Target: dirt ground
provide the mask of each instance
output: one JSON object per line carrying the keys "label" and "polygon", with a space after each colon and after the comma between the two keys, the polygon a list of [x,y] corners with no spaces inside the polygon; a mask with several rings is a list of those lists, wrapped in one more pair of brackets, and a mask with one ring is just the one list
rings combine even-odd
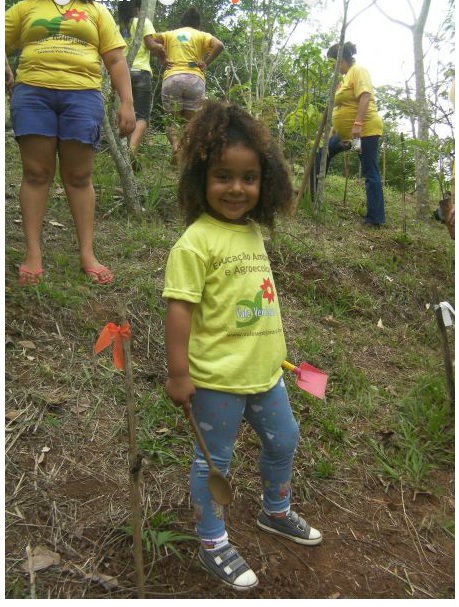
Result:
{"label": "dirt ground", "polygon": [[[145,584],[146,598],[239,598],[290,599],[357,598],[382,599],[454,597],[454,545],[439,533],[418,534],[418,522],[437,513],[441,503],[431,495],[412,495],[395,490],[385,491],[381,483],[372,479],[355,479],[347,484],[348,499],[342,500],[343,489],[328,482],[311,488],[314,497],[306,503],[293,503],[294,507],[323,532],[324,542],[316,547],[304,547],[258,530],[254,524],[259,507],[255,495],[248,495],[236,480],[236,498],[227,515],[229,536],[259,576],[259,587],[243,594],[225,587],[200,568],[195,544],[182,545],[180,560],[172,554],[152,564],[147,553],[144,563],[148,572]],[[56,510],[77,507],[79,512],[75,530],[66,529],[65,537],[50,539],[46,548],[60,553],[61,561],[58,565],[35,574],[39,597],[45,597],[50,591],[52,598],[136,598],[133,552],[127,542],[118,542],[115,549],[107,548],[107,528],[101,520],[112,500],[119,499],[120,487],[109,478],[87,474],[84,463],[80,462],[81,475],[55,487],[48,488],[44,496],[39,489],[34,504],[20,504],[16,510],[34,536],[32,527],[50,527],[52,516],[63,516]],[[161,484],[177,498],[176,510],[191,534],[193,528],[186,490],[177,484],[177,473],[172,473],[170,479],[162,478]],[[13,555],[19,567],[26,537],[18,530],[7,538],[6,550],[10,566]],[[148,474],[144,486],[147,492],[150,478]],[[23,584],[28,576],[23,571]],[[186,475],[182,483],[186,487]]]}
{"label": "dirt ground", "polygon": [[[204,599],[238,598],[287,599],[349,599],[454,598],[454,541],[431,521],[454,517],[454,481],[452,473],[438,474],[439,494],[415,492],[402,486],[391,487],[381,478],[369,475],[365,466],[357,466],[339,480],[309,480],[307,467],[296,461],[292,507],[323,533],[323,544],[307,548],[261,531],[254,525],[260,504],[260,488],[252,471],[256,468],[257,449],[251,446],[251,428],[243,426],[237,449],[246,451],[247,464],[231,477],[234,499],[227,511],[229,537],[259,576],[259,587],[242,594],[222,585],[202,569],[197,558],[197,544],[191,540],[177,545],[178,552],[144,552],[145,598]],[[82,396],[76,408],[58,391],[48,394],[46,408],[58,412],[61,422],[59,433],[43,425],[43,404],[37,396],[22,415],[23,423],[7,427],[6,537],[7,598],[23,597],[33,591],[38,598],[135,598],[137,590],[132,542],[115,531],[129,520],[129,481],[126,468],[126,434],[123,410],[114,403],[104,403],[90,421]],[[173,529],[193,534],[192,510],[189,503],[187,467],[161,465],[144,462],[141,495],[142,512],[171,511],[177,518]],[[75,352],[62,340],[49,349],[54,338],[50,326],[35,327],[36,333],[28,336],[49,356],[68,359],[71,373]],[[32,574],[27,559],[27,548],[41,546],[60,560]],[[19,383],[27,381],[27,363],[11,358],[7,373],[7,390],[20,390]],[[190,437],[185,423],[176,429],[178,436]],[[295,494],[295,479],[302,489]],[[16,325],[10,314],[10,330]]]}

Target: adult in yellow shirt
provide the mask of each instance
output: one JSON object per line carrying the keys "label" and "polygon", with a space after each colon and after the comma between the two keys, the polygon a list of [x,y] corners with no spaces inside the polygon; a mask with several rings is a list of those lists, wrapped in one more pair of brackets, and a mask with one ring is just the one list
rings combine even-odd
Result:
{"label": "adult in yellow shirt", "polygon": [[135,123],[130,78],[123,49],[126,45],[111,14],[102,4],[93,0],[22,0],[5,12],[5,42],[7,55],[16,50],[21,51],[15,82],[11,98],[11,114],[14,132],[18,142],[23,166],[23,176],[19,194],[26,244],[26,256],[19,268],[19,284],[37,284],[43,275],[41,243],[42,227],[50,187],[53,181],[58,157],[60,174],[74,221],[78,240],[81,266],[90,279],[96,284],[107,284],[113,281],[113,272],[96,259],[93,249],[95,198],[92,176],[94,154],[99,144],[104,111],[101,89],[101,59],[110,75],[111,83],[121,99],[117,117],[120,137],[128,136],[134,129]]}
{"label": "adult in yellow shirt", "polygon": [[[344,76],[335,93],[332,123],[334,133],[330,139],[328,152],[327,169],[331,159],[337,154],[350,148],[350,140],[360,139],[360,146],[359,157],[365,182],[367,211],[364,220],[364,224],[369,227],[378,227],[385,223],[385,212],[383,191],[379,168],[379,140],[383,131],[382,119],[376,109],[373,88],[369,72],[363,67],[355,63],[356,46],[351,42],[345,42],[339,68],[340,73]],[[334,44],[327,52],[327,57],[336,60],[338,53],[338,44]],[[316,168],[321,165],[318,161]]]}
{"label": "adult in yellow shirt", "polygon": [[180,136],[176,125],[183,121],[188,122],[202,106],[205,96],[205,68],[222,52],[224,45],[220,40],[208,33],[201,31],[201,19],[198,11],[193,6],[182,15],[180,28],[154,35],[154,40],[164,46],[166,51],[166,67],[163,77],[161,96],[164,110],[171,115],[171,122],[166,131],[167,135],[172,147],[172,164],[176,164],[178,160]]}
{"label": "adult in yellow shirt", "polygon": [[[153,36],[155,30],[151,21],[146,17],[144,24],[140,46],[132,65],[130,71],[136,121],[136,127],[129,140],[129,146],[133,168],[136,170],[140,168],[136,155],[149,124],[152,105],[153,88],[152,77],[152,69],[150,63],[150,51],[165,62],[165,51],[163,46],[154,41]],[[141,4],[141,0],[131,0],[127,2],[123,0],[118,3],[118,14],[121,34],[128,45],[131,45],[136,32]],[[125,48],[126,57],[130,49]]]}

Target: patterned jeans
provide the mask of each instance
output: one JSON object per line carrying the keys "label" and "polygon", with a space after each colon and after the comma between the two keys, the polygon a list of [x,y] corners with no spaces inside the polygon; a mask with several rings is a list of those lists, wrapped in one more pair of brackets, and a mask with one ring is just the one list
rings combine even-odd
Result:
{"label": "patterned jeans", "polygon": [[[292,413],[283,378],[281,377],[277,385],[267,392],[250,395],[238,395],[198,388],[192,402],[192,411],[200,428],[213,462],[224,474],[228,472],[239,427],[243,418],[252,426],[260,439],[262,445],[259,461],[259,466],[263,495],[263,509],[269,513],[280,513],[288,510],[290,503],[290,484],[292,464],[299,437],[299,427]],[[204,540],[211,540],[223,537],[225,533],[224,512],[222,507],[213,501],[207,486],[208,467],[202,452],[196,444],[195,455],[190,474],[191,496],[197,523],[196,527],[198,535]]]}

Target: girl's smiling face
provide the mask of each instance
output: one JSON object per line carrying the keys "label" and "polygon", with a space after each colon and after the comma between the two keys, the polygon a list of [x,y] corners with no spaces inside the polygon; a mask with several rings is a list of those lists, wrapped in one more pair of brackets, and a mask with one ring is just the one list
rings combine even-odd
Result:
{"label": "girl's smiling face", "polygon": [[258,155],[253,149],[247,147],[242,143],[237,143],[229,146],[225,149],[220,159],[209,165],[207,173],[206,194],[208,204],[210,208],[209,213],[219,220],[230,223],[245,224],[246,216],[257,204],[260,196],[261,178],[261,167]]}

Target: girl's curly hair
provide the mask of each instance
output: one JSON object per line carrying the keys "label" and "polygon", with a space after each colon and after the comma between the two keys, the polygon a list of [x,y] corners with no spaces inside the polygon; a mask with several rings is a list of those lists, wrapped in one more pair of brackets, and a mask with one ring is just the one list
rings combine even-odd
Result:
{"label": "girl's curly hair", "polygon": [[209,165],[220,158],[227,147],[240,143],[256,152],[259,157],[261,168],[261,180],[260,195],[258,203],[248,216],[259,224],[272,228],[276,213],[287,215],[293,209],[293,190],[288,169],[282,152],[265,125],[251,116],[248,112],[236,105],[225,102],[207,101],[204,106],[189,123],[182,141],[181,160],[181,172],[179,180],[178,193],[180,207],[185,212],[186,224],[190,225],[205,211],[209,209],[206,194],[206,182]]}

